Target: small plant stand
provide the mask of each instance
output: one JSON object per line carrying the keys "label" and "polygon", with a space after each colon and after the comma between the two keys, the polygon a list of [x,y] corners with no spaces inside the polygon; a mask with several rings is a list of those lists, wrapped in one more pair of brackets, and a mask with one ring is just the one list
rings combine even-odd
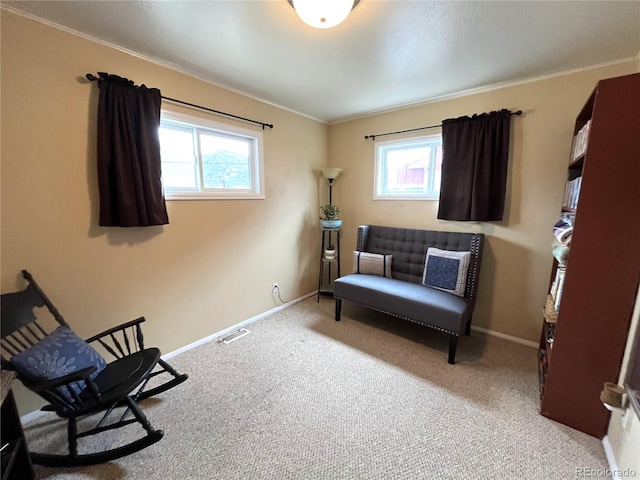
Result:
{"label": "small plant stand", "polygon": [[[317,300],[319,303],[320,295],[327,296],[333,296],[333,279],[337,278],[341,276],[340,267],[340,246],[341,228],[322,228],[322,238],[320,254],[319,278]],[[325,248],[332,245],[332,236],[335,232],[336,239],[336,254],[334,258],[329,259],[325,257]],[[334,269],[335,277],[332,277],[332,264],[336,264],[336,268]]]}

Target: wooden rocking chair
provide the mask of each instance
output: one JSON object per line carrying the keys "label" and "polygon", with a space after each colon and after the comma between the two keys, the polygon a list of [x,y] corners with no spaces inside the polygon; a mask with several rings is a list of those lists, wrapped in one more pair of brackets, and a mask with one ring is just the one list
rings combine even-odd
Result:
{"label": "wooden rocking chair", "polygon": [[[113,460],[140,450],[160,440],[163,435],[162,430],[154,430],[138,404],[140,400],[153,396],[185,381],[188,375],[178,373],[166,362],[160,358],[160,350],[156,348],[145,348],[141,325],[146,320],[142,317],[110,329],[85,341],[77,337],[28,272],[23,270],[22,275],[28,282],[27,288],[19,292],[1,295],[1,340],[2,368],[16,371],[23,384],[49,402],[42,410],[57,412],[58,416],[68,419],[69,454],[31,453],[32,462],[49,466],[77,466],[95,464]],[[82,454],[78,452],[78,439],[138,422],[147,434],[127,444],[104,451]],[[34,307],[46,307],[59,326],[49,333],[34,313]],[[79,433],[77,427],[78,419],[98,412],[105,412],[95,427]],[[149,390],[145,390],[150,379],[161,374],[168,374],[171,378]],[[126,409],[118,421],[107,423],[106,419],[119,407]],[[109,363],[92,347],[92,343],[114,357]],[[131,412],[134,418],[125,419]]]}

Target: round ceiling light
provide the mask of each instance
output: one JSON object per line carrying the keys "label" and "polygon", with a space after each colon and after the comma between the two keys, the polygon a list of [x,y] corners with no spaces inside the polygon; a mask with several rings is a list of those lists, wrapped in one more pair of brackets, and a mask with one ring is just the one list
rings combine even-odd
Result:
{"label": "round ceiling light", "polygon": [[322,29],[334,27],[346,19],[349,14],[359,1],[347,0],[288,0],[293,6],[299,17],[307,24],[313,27]]}

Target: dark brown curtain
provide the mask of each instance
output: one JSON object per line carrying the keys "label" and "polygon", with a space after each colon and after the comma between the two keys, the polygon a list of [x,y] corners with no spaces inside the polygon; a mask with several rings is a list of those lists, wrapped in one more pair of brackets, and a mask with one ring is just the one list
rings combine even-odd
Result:
{"label": "dark brown curtain", "polygon": [[169,224],[161,182],[161,169],[159,133],[161,93],[158,89],[135,85],[128,79],[104,73],[99,73],[98,140],[98,173],[100,200],[99,226],[119,226],[123,227],[148,226]]}
{"label": "dark brown curtain", "polygon": [[510,130],[510,110],[503,110],[494,112],[445,120],[442,122],[443,152],[441,186],[438,219],[469,221],[491,221],[502,220],[505,200]]}

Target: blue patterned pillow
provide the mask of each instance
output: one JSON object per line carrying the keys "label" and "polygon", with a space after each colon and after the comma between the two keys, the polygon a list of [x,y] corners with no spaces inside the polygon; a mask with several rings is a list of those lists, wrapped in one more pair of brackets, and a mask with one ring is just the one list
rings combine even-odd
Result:
{"label": "blue patterned pillow", "polygon": [[470,260],[470,252],[464,252],[444,250],[428,247],[422,284],[434,288],[463,297],[465,292],[467,276],[467,272]]}
{"label": "blue patterned pillow", "polygon": [[[97,370],[90,377],[95,378],[106,366],[106,362],[102,356],[87,343],[76,335],[69,327],[61,326],[35,345],[12,357],[11,363],[17,372],[30,379],[39,380],[54,379],[74,372],[90,366],[96,366]],[[71,403],[75,400],[65,387],[58,389],[58,393]],[[80,393],[85,387],[85,382],[79,381],[70,385],[76,393]]]}

